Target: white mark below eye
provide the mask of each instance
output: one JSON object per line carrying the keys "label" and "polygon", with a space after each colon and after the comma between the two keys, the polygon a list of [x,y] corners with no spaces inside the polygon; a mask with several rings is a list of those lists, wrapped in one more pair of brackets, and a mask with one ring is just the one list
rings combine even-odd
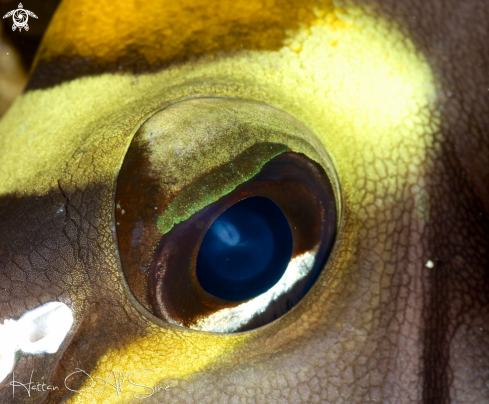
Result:
{"label": "white mark below eye", "polygon": [[3,324],[0,324],[0,382],[4,380],[13,369],[16,351],[20,350],[25,353],[33,354],[50,353],[55,353],[65,338],[73,323],[73,317],[71,309],[63,303],[57,302],[49,302],[25,313],[19,320],[6,319]]}

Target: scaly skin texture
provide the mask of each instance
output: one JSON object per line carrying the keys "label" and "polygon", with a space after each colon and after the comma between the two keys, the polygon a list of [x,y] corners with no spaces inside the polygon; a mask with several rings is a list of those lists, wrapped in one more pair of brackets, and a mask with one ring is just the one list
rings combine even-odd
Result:
{"label": "scaly skin texture", "polygon": [[[34,368],[34,379],[62,387],[65,377],[78,368],[105,380],[112,372],[152,369],[132,379],[150,387],[170,385],[170,391],[157,391],[145,402],[192,403],[363,403],[368,402],[489,403],[489,276],[488,247],[489,173],[488,29],[489,13],[483,1],[359,1],[354,4],[274,1],[116,2],[64,0],[44,38],[28,88],[0,122],[0,320],[15,318],[45,302],[59,300],[74,310],[75,324],[57,354],[22,356],[15,366],[15,377],[25,382]],[[311,129],[334,163],[342,193],[342,218],[336,245],[320,278],[302,302],[280,319],[254,332],[232,335],[207,334],[173,328],[147,313],[134,299],[123,278],[117,246],[114,197],[117,174],[133,135],[150,116],[175,101],[204,96],[236,97],[260,101],[284,111]],[[95,378],[96,389],[84,378],[69,386],[87,391],[73,394],[63,388],[53,393],[16,391],[15,402],[117,403],[138,401],[132,395],[150,390],[125,384],[121,393]],[[169,137],[167,145],[186,158],[207,158],[195,147],[182,150],[179,138]],[[12,402],[11,376],[0,384],[0,402]],[[199,165],[194,163],[191,176],[198,176]]]}

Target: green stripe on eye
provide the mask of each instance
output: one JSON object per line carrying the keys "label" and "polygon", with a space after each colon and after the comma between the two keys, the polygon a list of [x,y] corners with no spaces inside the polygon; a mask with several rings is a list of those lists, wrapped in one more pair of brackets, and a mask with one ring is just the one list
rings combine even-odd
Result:
{"label": "green stripe on eye", "polygon": [[241,154],[231,162],[212,171],[204,175],[179,193],[168,205],[167,209],[157,218],[157,226],[159,231],[163,234],[167,233],[177,224],[186,220],[195,213],[233,191],[236,187],[252,178],[259,173],[263,166],[272,159],[285,152],[290,151],[286,145],[277,143],[260,143],[251,147]]}

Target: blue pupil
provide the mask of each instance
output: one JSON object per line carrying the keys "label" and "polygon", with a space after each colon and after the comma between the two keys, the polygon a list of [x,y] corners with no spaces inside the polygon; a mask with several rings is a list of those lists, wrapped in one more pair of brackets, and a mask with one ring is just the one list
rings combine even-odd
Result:
{"label": "blue pupil", "polygon": [[197,259],[196,272],[199,283],[206,292],[216,297],[230,301],[240,301],[253,298],[265,292],[275,285],[282,276],[286,269],[291,257],[293,244],[292,235],[288,220],[279,206],[269,199],[262,197],[250,197],[231,206],[216,219],[207,231],[201,244]]}

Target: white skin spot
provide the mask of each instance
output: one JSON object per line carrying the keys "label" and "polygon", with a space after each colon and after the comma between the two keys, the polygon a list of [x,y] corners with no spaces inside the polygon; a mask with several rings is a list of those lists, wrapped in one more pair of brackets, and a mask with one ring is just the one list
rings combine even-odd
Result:
{"label": "white skin spot", "polygon": [[73,323],[73,317],[71,309],[63,303],[57,302],[49,302],[25,313],[19,320],[6,319],[3,324],[0,324],[0,382],[4,380],[11,372],[14,366],[15,352],[19,350],[27,354],[31,354],[54,353],[58,351],[59,347],[64,340]]}
{"label": "white skin spot", "polygon": [[429,260],[428,260],[425,265],[426,267],[431,269],[432,267],[433,269],[434,265],[433,261]]}

